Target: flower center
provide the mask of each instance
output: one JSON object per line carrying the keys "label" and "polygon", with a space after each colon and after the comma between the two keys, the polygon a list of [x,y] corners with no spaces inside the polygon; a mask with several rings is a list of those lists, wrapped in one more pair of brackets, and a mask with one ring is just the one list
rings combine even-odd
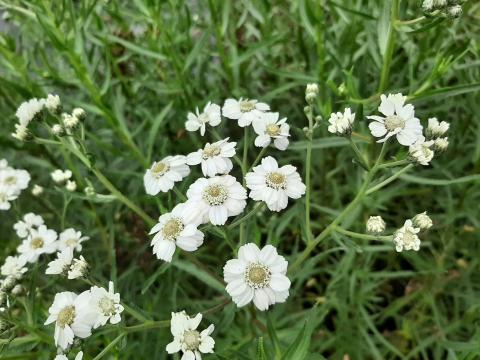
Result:
{"label": "flower center", "polygon": [[75,308],[74,306],[67,306],[60,311],[57,318],[57,324],[61,327],[63,328],[68,325],[69,326],[74,322],[75,316],[76,315]]}
{"label": "flower center", "polygon": [[77,244],[77,239],[71,238],[73,239],[69,239],[65,241],[65,244],[70,247],[75,247]]}
{"label": "flower center", "polygon": [[268,187],[272,188],[277,190],[286,188],[286,176],[278,172],[271,172],[266,174],[266,183]]}
{"label": "flower center", "polygon": [[209,120],[210,120],[208,115],[204,113],[203,113],[198,116],[199,121],[205,123],[205,124],[209,122]]}
{"label": "flower center", "polygon": [[9,176],[4,179],[4,184],[8,185],[12,185],[16,184],[17,180],[15,176]]}
{"label": "flower center", "polygon": [[98,306],[104,315],[107,316],[113,315],[115,312],[115,304],[113,300],[105,296],[100,299],[98,303]]}
{"label": "flower center", "polygon": [[243,113],[251,111],[255,109],[255,103],[254,101],[244,100],[242,102],[241,100],[239,104],[240,108],[240,111]]}
{"label": "flower center", "polygon": [[205,159],[211,158],[220,154],[221,150],[219,146],[213,145],[206,145],[203,151],[202,157]]}
{"label": "flower center", "polygon": [[218,184],[213,184],[206,187],[203,192],[203,199],[208,202],[211,206],[220,205],[221,205],[226,201],[228,197],[228,193],[227,189],[224,185]]}
{"label": "flower center", "polygon": [[245,280],[249,286],[256,289],[266,287],[269,282],[271,277],[271,273],[269,269],[265,266],[261,264],[257,263],[253,263],[248,266],[245,275]]}
{"label": "flower center", "polygon": [[196,350],[198,347],[200,343],[200,335],[198,331],[194,330],[187,330],[184,332],[183,339],[187,350]]}
{"label": "flower center", "polygon": [[171,240],[175,240],[183,229],[184,229],[184,224],[178,218],[174,217],[173,217],[167,221],[162,229],[162,234],[164,238],[164,239]]}
{"label": "flower center", "polygon": [[156,162],[153,166],[151,170],[156,176],[160,176],[164,175],[169,169],[171,167],[167,164],[163,162]]}
{"label": "flower center", "polygon": [[386,128],[389,132],[394,131],[399,128],[402,129],[405,127],[405,120],[402,118],[398,116],[394,115],[390,116],[386,118],[384,123]]}
{"label": "flower center", "polygon": [[43,247],[44,243],[43,239],[40,237],[36,237],[31,240],[30,245],[32,249],[38,249]]}
{"label": "flower center", "polygon": [[412,232],[407,230],[408,231],[405,231],[403,238],[403,242],[405,245],[405,247],[413,246],[416,240],[416,234]]}
{"label": "flower center", "polygon": [[280,128],[278,125],[274,124],[268,124],[266,128],[266,133],[270,136],[276,136],[280,135]]}

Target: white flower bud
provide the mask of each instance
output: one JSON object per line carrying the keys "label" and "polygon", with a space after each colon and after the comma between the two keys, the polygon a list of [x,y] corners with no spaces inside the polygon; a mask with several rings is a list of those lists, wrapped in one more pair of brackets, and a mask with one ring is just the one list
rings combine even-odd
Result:
{"label": "white flower bud", "polygon": [[306,90],[305,94],[308,95],[310,93],[315,95],[316,96],[317,96],[319,92],[319,88],[317,84],[315,83],[309,83],[311,84],[307,84]]}
{"label": "white flower bud", "polygon": [[56,135],[57,136],[62,136],[64,133],[64,129],[60,124],[56,124],[52,126],[51,130],[52,134]]}
{"label": "white flower bud", "polygon": [[330,125],[328,127],[328,131],[331,133],[341,135],[350,135],[352,130],[352,125],[354,121],[355,117],[355,113],[352,113],[350,108],[346,108],[343,113],[339,112],[336,113],[332,113],[328,121],[329,121]]}
{"label": "white flower bud", "polygon": [[62,183],[66,182],[68,180],[72,177],[72,172],[69,170],[61,171],[63,170],[57,169],[51,173],[51,176],[54,182],[59,184]]}
{"label": "white flower bud", "polygon": [[427,12],[429,12],[433,10],[434,6],[434,0],[424,0],[422,6],[423,10]]}
{"label": "white flower bud", "polygon": [[448,137],[444,137],[442,138],[438,138],[434,140],[434,144],[433,147],[435,150],[436,151],[442,152],[446,150],[448,148],[449,144]]}
{"label": "white flower bud", "polygon": [[18,276],[8,275],[3,281],[0,287],[0,291],[9,292],[16,284],[19,278]]}
{"label": "white flower bud", "polygon": [[38,196],[42,194],[44,190],[44,188],[42,186],[35,184],[32,189],[31,192],[33,196]]}
{"label": "white flower bud", "polygon": [[432,141],[423,142],[417,143],[409,147],[409,156],[411,161],[418,164],[425,166],[429,165],[430,161],[434,158],[434,151],[429,148],[435,143]]}
{"label": "white flower bud", "polygon": [[72,112],[72,116],[76,117],[79,121],[83,120],[86,116],[84,109],[80,108],[74,108]]}
{"label": "white flower bud", "polygon": [[85,186],[84,192],[86,196],[92,197],[96,195],[95,189],[91,186],[87,186],[86,188]]}
{"label": "white flower bud", "polygon": [[82,277],[85,277],[88,273],[88,264],[82,255],[81,255],[79,259],[73,259],[73,262],[68,273],[68,279],[74,279]]}
{"label": "white flower bud", "polygon": [[443,121],[439,122],[436,118],[429,118],[428,121],[428,126],[426,130],[426,133],[429,138],[439,137],[444,135],[449,129],[450,125],[448,122]]}
{"label": "white flower bud", "polygon": [[55,114],[58,114],[61,110],[61,101],[59,96],[58,95],[48,94],[47,98],[45,100],[45,107],[51,112]]}
{"label": "white flower bud", "polygon": [[434,0],[434,6],[437,8],[442,8],[446,6],[447,6],[447,0]]}
{"label": "white flower bud", "polygon": [[79,121],[79,119],[75,116],[69,114],[63,113],[62,116],[64,126],[68,129],[73,129],[78,125]]}
{"label": "white flower bud", "polygon": [[367,232],[374,234],[379,234],[385,231],[386,227],[386,223],[385,222],[382,218],[381,216],[370,216],[368,220],[367,219],[366,228]]}
{"label": "white flower bud", "polygon": [[422,230],[426,230],[433,226],[433,222],[431,218],[427,215],[426,211],[424,212],[416,215],[412,220],[414,226],[421,229]]}
{"label": "white flower bud", "polygon": [[20,296],[20,295],[24,294],[25,290],[25,288],[20,284],[18,284],[14,286],[14,287],[11,291],[12,294],[16,296]]}
{"label": "white flower bud", "polygon": [[462,15],[463,11],[461,6],[459,5],[455,5],[448,7],[447,12],[447,13],[450,18],[458,18]]}
{"label": "white flower bud", "polygon": [[77,189],[77,185],[75,181],[71,180],[67,180],[66,185],[67,186],[65,186],[68,191],[73,192]]}
{"label": "white flower bud", "polygon": [[29,140],[30,136],[30,134],[26,126],[19,124],[15,124],[15,132],[11,134],[12,136],[13,137],[20,141],[25,141]]}

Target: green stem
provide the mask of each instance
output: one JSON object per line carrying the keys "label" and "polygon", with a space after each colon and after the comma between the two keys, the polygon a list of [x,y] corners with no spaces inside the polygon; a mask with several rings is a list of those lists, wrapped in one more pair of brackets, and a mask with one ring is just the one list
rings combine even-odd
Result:
{"label": "green stem", "polygon": [[338,226],[334,226],[333,229],[334,231],[348,236],[354,238],[366,240],[388,241],[392,240],[392,236],[383,236],[375,235],[363,234],[354,232],[347,230],[344,229]]}
{"label": "green stem", "polygon": [[259,153],[254,161],[251,165],[247,172],[248,172],[254,167],[258,164],[263,157],[268,148],[268,146],[263,148],[262,149]]}
{"label": "green stem", "polygon": [[387,41],[384,55],[383,56],[383,61],[380,81],[378,91],[378,93],[382,93],[386,89],[389,78],[391,63],[394,50],[396,30],[394,25],[398,18],[398,14],[399,0],[392,0],[391,9],[390,19],[390,23],[388,28]]}
{"label": "green stem", "polygon": [[[249,141],[249,128],[248,126],[244,128],[244,141],[243,148],[242,169],[242,183],[245,188],[246,181],[246,177],[245,179],[247,168],[248,155]],[[240,224],[239,237],[239,241],[240,245],[245,243],[245,238],[246,226],[245,222],[241,222]]]}
{"label": "green stem", "polygon": [[313,104],[309,104],[309,110],[306,114],[308,121],[307,147],[306,158],[306,166],[305,183],[306,187],[305,206],[305,223],[306,235],[307,243],[310,243],[312,239],[311,221],[310,214],[311,190],[311,161],[312,151],[313,129]]}
{"label": "green stem", "polygon": [[349,142],[351,146],[351,147],[356,155],[356,156],[362,167],[364,167],[364,169],[368,171],[370,168],[368,164],[368,162],[356,144],[352,139],[351,137],[348,137]]}
{"label": "green stem", "polygon": [[252,217],[258,212],[264,208],[265,203],[263,202],[258,202],[246,215],[235,221],[229,225],[227,226],[228,230],[230,230],[236,227],[237,226],[242,224],[247,220]]}
{"label": "green stem", "polygon": [[404,165],[409,163],[409,161],[405,159],[401,160],[395,161],[385,163],[381,165],[377,168],[382,169],[383,169],[400,166]]}
{"label": "green stem", "polygon": [[404,173],[409,170],[414,166],[413,164],[409,164],[390,177],[376,185],[372,187],[367,190],[366,195],[369,195],[377,191],[392,182]]}

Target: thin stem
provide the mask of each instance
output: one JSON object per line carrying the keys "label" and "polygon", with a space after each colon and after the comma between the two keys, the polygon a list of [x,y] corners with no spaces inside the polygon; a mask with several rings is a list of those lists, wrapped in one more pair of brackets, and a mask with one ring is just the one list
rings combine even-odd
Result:
{"label": "thin stem", "polygon": [[383,55],[383,61],[380,81],[378,89],[378,93],[382,93],[386,89],[389,78],[391,63],[394,50],[395,38],[396,31],[394,25],[397,19],[398,15],[399,0],[392,0],[390,20],[390,23],[388,28],[387,41],[384,54]]}
{"label": "thin stem", "polygon": [[313,129],[313,103],[309,105],[309,109],[306,115],[308,122],[307,146],[306,159],[306,165],[305,183],[306,187],[305,204],[305,224],[307,243],[310,243],[312,239],[311,221],[310,214],[311,190],[311,159],[312,151]]}
{"label": "thin stem", "polygon": [[247,220],[252,217],[258,212],[264,208],[265,203],[263,202],[259,202],[244,216],[230,224],[228,227],[229,231],[237,226],[242,224]]}
{"label": "thin stem", "polygon": [[409,161],[405,159],[401,160],[395,161],[385,163],[378,166],[379,169],[384,169],[399,166],[405,165],[409,163]]}
{"label": "thin stem", "polygon": [[[248,141],[249,133],[249,128],[248,126],[244,128],[244,140],[243,149],[242,170],[242,183],[244,187],[246,183],[246,177],[245,179],[247,168],[248,155],[249,139]],[[245,222],[241,222],[240,224],[239,237],[239,241],[240,245],[245,243],[245,238],[246,226]]]}
{"label": "thin stem", "polygon": [[404,173],[409,170],[414,166],[413,164],[409,164],[390,177],[376,185],[372,187],[367,190],[366,195],[369,195],[377,191],[392,182]]}
{"label": "thin stem", "polygon": [[347,230],[344,229],[338,226],[334,226],[333,229],[336,232],[346,235],[350,237],[359,239],[368,240],[387,241],[392,240],[392,235],[386,236],[375,235],[363,234]]}
{"label": "thin stem", "polygon": [[348,137],[349,142],[351,146],[351,147],[356,155],[357,158],[362,166],[363,167],[368,171],[370,168],[368,164],[368,162],[365,157],[361,152],[357,145],[356,144],[352,139],[351,137]]}
{"label": "thin stem", "polygon": [[254,167],[258,164],[263,157],[268,148],[269,147],[264,147],[259,153],[256,158],[252,164],[249,168],[247,172],[248,172]]}

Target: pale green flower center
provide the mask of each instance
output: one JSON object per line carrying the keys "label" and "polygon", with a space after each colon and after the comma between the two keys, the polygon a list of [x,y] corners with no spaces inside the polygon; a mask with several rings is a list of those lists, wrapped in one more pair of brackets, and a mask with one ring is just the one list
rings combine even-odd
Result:
{"label": "pale green flower center", "polygon": [[213,184],[206,187],[203,192],[203,199],[208,202],[211,206],[220,205],[221,205],[226,201],[228,197],[228,193],[227,189],[224,185],[218,184]]}
{"label": "pale green flower center", "polygon": [[205,123],[205,124],[209,122],[209,120],[210,120],[208,115],[204,113],[203,113],[199,115],[198,118],[200,122]]}
{"label": "pale green flower center", "polygon": [[114,314],[115,312],[115,304],[113,300],[108,297],[105,296],[101,298],[98,303],[98,306],[102,312],[105,316],[110,316]]}
{"label": "pale green flower center", "polygon": [[73,238],[67,240],[66,239],[65,244],[70,247],[75,247],[77,244],[78,240]]}
{"label": "pale green flower center", "polygon": [[179,235],[184,228],[184,224],[178,218],[174,217],[173,217],[167,221],[162,229],[162,234],[164,238],[164,239],[171,240],[175,240]]}
{"label": "pale green flower center", "polygon": [[241,100],[239,104],[240,108],[240,111],[244,113],[247,112],[251,111],[255,109],[255,103],[254,101],[244,100],[242,102]]}
{"label": "pale green flower center", "polygon": [[203,151],[202,157],[205,159],[211,158],[220,154],[221,150],[219,146],[215,145],[206,145]]}
{"label": "pale green flower center", "polygon": [[286,176],[281,173],[277,172],[271,172],[266,174],[266,183],[268,187],[272,188],[277,190],[286,188]]}
{"label": "pale green flower center", "polygon": [[163,162],[156,162],[152,167],[151,171],[152,171],[154,175],[158,176],[162,176],[163,175],[169,170],[170,166],[167,164]]}
{"label": "pale green flower center", "polygon": [[384,122],[386,129],[390,132],[394,131],[399,128],[402,129],[405,127],[405,120],[402,118],[396,115],[391,115],[391,116],[386,117]]}
{"label": "pale green flower center", "polygon": [[30,245],[32,249],[37,249],[42,248],[44,244],[44,240],[40,237],[36,237],[31,240]]}
{"label": "pale green flower center", "polygon": [[61,327],[63,328],[68,325],[69,326],[74,322],[75,316],[76,315],[75,308],[74,306],[67,306],[60,311],[57,318],[57,324]]}
{"label": "pale green flower center", "polygon": [[187,350],[197,350],[200,343],[201,337],[200,339],[200,334],[198,331],[194,330],[187,330],[184,332],[183,339]]}
{"label": "pale green flower center", "polygon": [[280,135],[280,128],[278,125],[274,124],[268,124],[266,128],[266,133],[270,136],[276,136]]}
{"label": "pale green flower center", "polygon": [[265,266],[261,264],[257,263],[253,263],[248,266],[245,275],[245,279],[247,283],[250,287],[257,288],[262,288],[267,286],[269,282],[271,277],[271,273],[269,269]]}
{"label": "pale green flower center", "polygon": [[17,178],[14,176],[9,176],[4,179],[4,184],[9,185],[13,185],[17,183]]}

